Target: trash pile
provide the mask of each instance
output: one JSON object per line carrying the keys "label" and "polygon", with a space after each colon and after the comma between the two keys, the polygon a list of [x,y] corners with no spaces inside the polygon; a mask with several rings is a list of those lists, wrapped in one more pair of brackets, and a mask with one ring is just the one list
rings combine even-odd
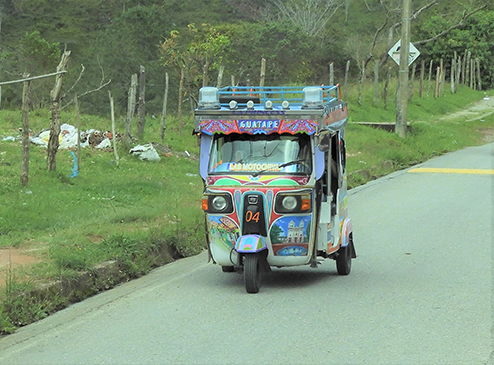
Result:
{"label": "trash pile", "polygon": [[[80,143],[81,147],[92,147],[101,149],[106,148],[110,148],[111,146],[112,133],[108,131],[103,132],[93,129],[82,131],[80,137]],[[66,148],[72,148],[77,147],[77,138],[78,130],[74,126],[67,124],[62,124],[60,127],[59,144],[59,148],[63,149]],[[50,135],[50,129],[40,132],[38,135],[30,137],[30,141],[35,144],[40,146],[47,147]]]}

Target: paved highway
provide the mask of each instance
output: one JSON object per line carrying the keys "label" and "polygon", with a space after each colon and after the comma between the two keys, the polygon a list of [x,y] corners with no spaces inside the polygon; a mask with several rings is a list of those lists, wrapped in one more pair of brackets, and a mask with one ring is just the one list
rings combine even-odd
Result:
{"label": "paved highway", "polygon": [[493,211],[493,174],[494,143],[486,146],[470,148],[434,159],[416,168],[396,173],[351,191],[349,199],[350,215],[353,219],[357,254],[350,277],[337,276],[334,261],[326,261],[317,270],[307,267],[275,269],[257,295],[246,295],[241,275],[223,272],[216,266],[206,263],[206,254],[179,261],[158,269],[146,276],[72,306],[0,340],[0,364],[373,364],[494,364],[493,345]]}

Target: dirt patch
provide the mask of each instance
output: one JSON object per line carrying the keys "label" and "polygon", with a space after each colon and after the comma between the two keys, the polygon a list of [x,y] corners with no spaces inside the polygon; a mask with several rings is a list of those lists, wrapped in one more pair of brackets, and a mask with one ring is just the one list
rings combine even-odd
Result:
{"label": "dirt patch", "polygon": [[36,257],[28,250],[10,247],[6,247],[4,248],[0,248],[0,288],[5,287],[6,283],[6,279],[9,272],[14,269],[24,266],[28,266],[41,261],[41,259]]}
{"label": "dirt patch", "polygon": [[487,128],[481,128],[483,129],[479,129],[479,130],[482,135],[482,140],[487,143],[494,142],[494,127],[493,129]]}
{"label": "dirt patch", "polygon": [[487,96],[467,108],[456,112],[447,114],[443,116],[438,119],[439,121],[446,120],[463,119],[468,122],[484,119],[494,113],[494,97]]}

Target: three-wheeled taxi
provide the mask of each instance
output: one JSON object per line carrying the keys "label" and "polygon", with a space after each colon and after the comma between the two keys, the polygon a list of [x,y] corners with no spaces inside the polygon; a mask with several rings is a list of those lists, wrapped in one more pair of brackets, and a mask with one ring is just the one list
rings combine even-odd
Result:
{"label": "three-wheeled taxi", "polygon": [[308,264],[315,269],[322,258],[335,259],[338,275],[349,275],[351,268],[351,260],[356,257],[353,241],[352,223],[348,216],[344,128],[347,121],[347,104],[341,100],[339,86],[281,87],[204,87],[200,89],[198,106],[195,112],[195,132],[200,138],[200,173],[205,185],[201,206],[206,215],[206,230],[210,258],[226,272],[243,272],[246,291],[253,294],[259,291],[262,275],[273,267],[282,267]]}

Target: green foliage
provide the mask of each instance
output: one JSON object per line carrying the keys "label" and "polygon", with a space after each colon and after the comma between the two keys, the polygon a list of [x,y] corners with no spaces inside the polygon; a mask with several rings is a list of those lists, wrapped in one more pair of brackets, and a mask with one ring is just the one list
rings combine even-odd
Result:
{"label": "green foliage", "polygon": [[21,63],[25,65],[24,68],[31,73],[41,73],[49,70],[53,70],[60,58],[61,53],[59,43],[50,43],[41,37],[39,31],[35,31],[31,33],[27,33],[20,43],[20,52],[22,55]]}
{"label": "green foliage", "polygon": [[[472,60],[479,59],[482,71],[481,74],[483,86],[486,89],[494,87],[494,65],[491,58],[494,54],[494,46],[491,41],[494,36],[494,31],[492,27],[494,20],[494,11],[482,11],[472,15],[459,27],[451,31],[447,37],[441,37],[432,42],[424,44],[420,48],[423,57],[426,61],[433,60],[444,59],[446,65],[449,65],[455,54],[461,57],[464,64],[466,52],[470,52]],[[417,37],[420,39],[428,39],[441,32],[441,30],[447,29],[455,25],[453,21],[442,16],[438,15],[427,19],[417,31]]]}

